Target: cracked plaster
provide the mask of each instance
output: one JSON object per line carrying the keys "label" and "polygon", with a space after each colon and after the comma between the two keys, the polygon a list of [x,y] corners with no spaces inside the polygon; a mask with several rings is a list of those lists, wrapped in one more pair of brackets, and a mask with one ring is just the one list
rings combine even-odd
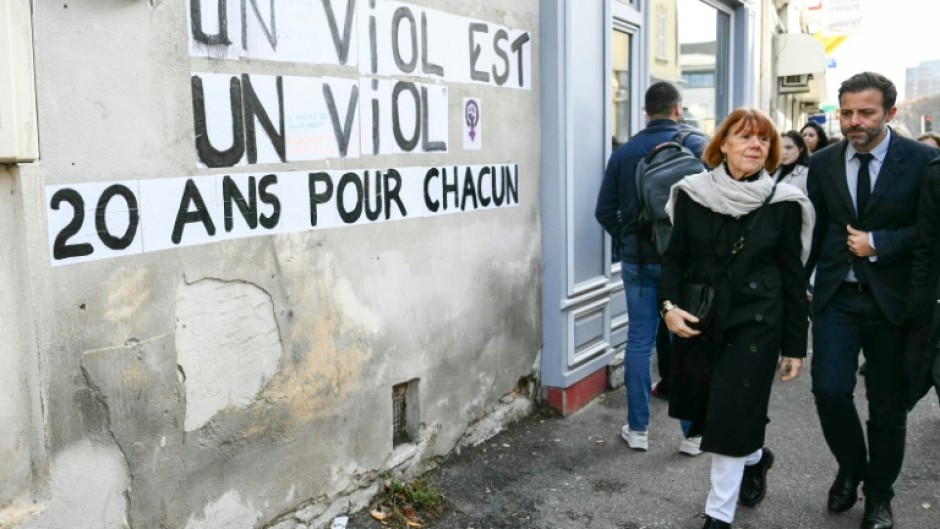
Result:
{"label": "cracked plaster", "polygon": [[219,412],[229,407],[247,408],[277,370],[283,352],[271,296],[259,287],[246,283],[203,279],[190,284],[182,283],[177,291],[176,322],[176,344],[179,367],[186,395],[186,410],[184,429],[189,432],[200,428]]}

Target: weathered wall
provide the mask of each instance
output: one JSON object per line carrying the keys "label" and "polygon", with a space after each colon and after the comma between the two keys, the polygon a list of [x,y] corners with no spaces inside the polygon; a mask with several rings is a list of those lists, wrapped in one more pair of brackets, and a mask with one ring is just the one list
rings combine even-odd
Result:
{"label": "weathered wall", "polygon": [[[528,32],[531,75],[528,89],[444,78],[411,79],[430,87],[447,87],[445,121],[435,120],[425,138],[447,142],[446,152],[429,147],[372,151],[355,132],[345,158],[330,137],[315,140],[333,147],[304,157],[289,147],[286,159],[276,157],[259,123],[258,166],[244,160],[211,169],[197,150],[192,76],[239,75],[340,79],[334,87],[371,84],[355,65],[252,58],[222,59],[215,52],[191,57],[187,1],[69,1],[33,3],[41,161],[0,173],[3,255],[0,265],[4,339],[0,352],[31,384],[1,380],[0,418],[14,421],[13,439],[0,436],[0,453],[26,456],[33,468],[20,461],[0,477],[0,528],[251,528],[294,518],[315,526],[334,513],[366,500],[382,470],[415,471],[424,462],[487,434],[472,430],[533,370],[539,350],[539,186],[538,9],[536,0],[420,1],[404,4]],[[350,223],[336,214],[312,227],[288,192],[307,192],[307,174],[329,170],[334,184],[344,170],[402,169],[402,201],[410,211],[388,221]],[[439,217],[413,208],[425,169],[476,165],[518,167],[518,203],[491,209],[471,207]],[[284,222],[262,236],[241,225],[230,231],[219,216],[214,237],[204,217],[221,213],[216,194],[225,174],[242,184],[276,172]],[[392,386],[417,379],[411,397],[418,410],[414,443],[392,447]],[[465,97],[482,101],[482,150],[463,149]],[[212,121],[226,113],[230,101],[207,89],[205,104]],[[94,205],[106,188],[129,190],[106,203],[103,234]],[[209,206],[180,198],[187,177],[194,177]],[[70,235],[66,223],[74,221],[75,192],[86,202],[82,230]],[[14,519],[15,496],[37,500],[31,519]],[[431,60],[467,54],[465,34],[456,40],[465,48],[429,50]],[[223,151],[233,140],[210,130],[209,138]],[[127,208],[130,197],[139,201],[136,231]],[[157,238],[175,227],[185,232],[179,242]],[[247,1],[263,13],[282,0]],[[388,86],[405,75],[375,72]],[[259,188],[261,216],[273,213]],[[383,134],[389,134],[389,108],[382,108]],[[346,0],[331,0],[335,13],[345,13]],[[370,3],[360,0],[356,9],[376,9]],[[270,110],[271,91],[261,101]]]}
{"label": "weathered wall", "polygon": [[25,233],[26,229],[19,172],[16,167],[0,165],[0,265],[0,366],[0,446],[0,507],[0,528],[35,512],[33,502],[41,483],[46,477],[42,471],[45,466],[45,453],[42,435],[42,413],[39,374],[33,324],[34,306],[31,302],[26,254]]}

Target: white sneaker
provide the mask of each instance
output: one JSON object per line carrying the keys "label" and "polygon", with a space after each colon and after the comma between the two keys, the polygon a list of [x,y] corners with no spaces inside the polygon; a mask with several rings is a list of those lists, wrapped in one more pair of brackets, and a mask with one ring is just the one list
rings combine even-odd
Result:
{"label": "white sneaker", "polygon": [[703,454],[700,445],[702,438],[701,436],[696,436],[694,437],[685,438],[680,442],[679,452],[693,457]]}
{"label": "white sneaker", "polygon": [[631,449],[644,451],[648,450],[648,432],[644,431],[640,432],[631,430],[627,424],[621,429],[621,436]]}

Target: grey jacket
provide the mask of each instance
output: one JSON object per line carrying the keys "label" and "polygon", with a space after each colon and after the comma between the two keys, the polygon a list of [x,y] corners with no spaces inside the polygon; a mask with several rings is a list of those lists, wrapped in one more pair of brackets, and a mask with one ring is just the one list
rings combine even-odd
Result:
{"label": "grey jacket", "polygon": [[[781,180],[781,182],[787,183],[800,189],[804,194],[808,195],[807,179],[809,167],[805,165],[797,164],[793,171]],[[782,169],[778,167],[771,175],[775,182],[776,182]]]}

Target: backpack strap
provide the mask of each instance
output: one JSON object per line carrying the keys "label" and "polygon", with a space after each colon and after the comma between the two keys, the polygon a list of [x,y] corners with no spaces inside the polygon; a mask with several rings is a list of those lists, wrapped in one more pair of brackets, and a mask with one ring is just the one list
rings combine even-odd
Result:
{"label": "backpack strap", "polygon": [[687,137],[693,132],[687,129],[681,129],[672,137],[671,141],[677,143],[682,146],[684,146],[684,142]]}
{"label": "backpack strap", "polygon": [[685,147],[684,143],[687,137],[693,135],[700,135],[704,137],[706,136],[703,133],[695,129],[691,128],[680,128],[672,138],[671,142],[672,141],[679,144],[681,146]]}

